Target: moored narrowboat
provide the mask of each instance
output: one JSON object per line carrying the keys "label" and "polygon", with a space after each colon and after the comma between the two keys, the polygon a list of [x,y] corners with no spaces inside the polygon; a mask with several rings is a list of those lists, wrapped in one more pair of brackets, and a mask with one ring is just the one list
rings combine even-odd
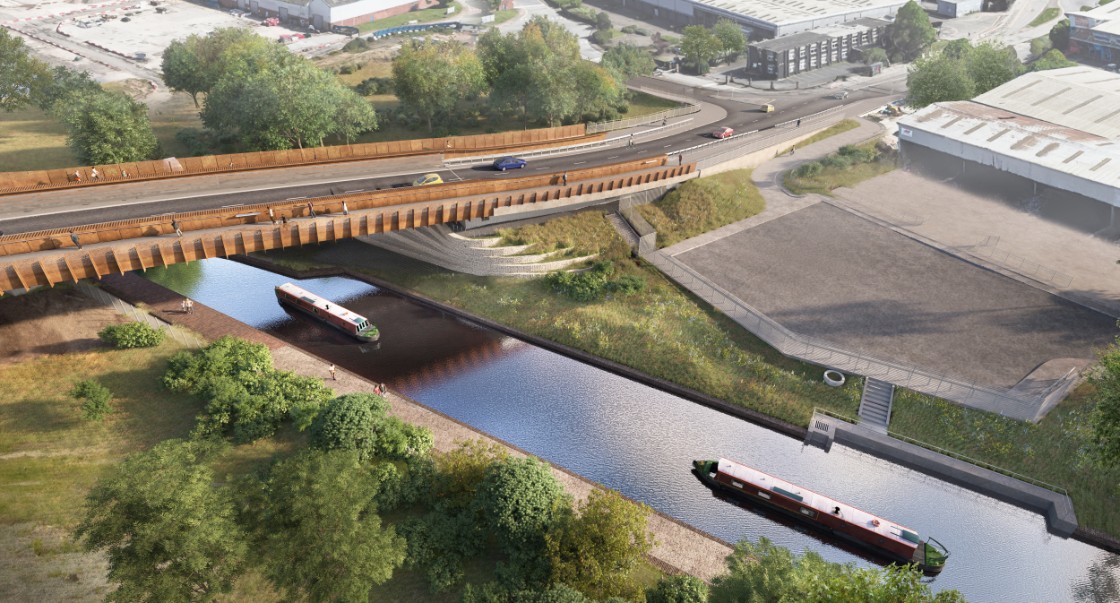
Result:
{"label": "moored narrowboat", "polygon": [[372,342],[379,340],[379,330],[366,318],[332,302],[309,292],[290,283],[286,283],[275,288],[276,295],[280,303],[303,312],[362,341]]}
{"label": "moored narrowboat", "polygon": [[941,572],[949,556],[948,550],[933,538],[921,539],[916,531],[849,505],[805,489],[747,466],[722,458],[718,460],[697,460],[693,462],[693,471],[702,482],[716,490],[732,494],[735,498],[748,501],[783,513],[897,562],[915,565],[926,574],[935,575]]}

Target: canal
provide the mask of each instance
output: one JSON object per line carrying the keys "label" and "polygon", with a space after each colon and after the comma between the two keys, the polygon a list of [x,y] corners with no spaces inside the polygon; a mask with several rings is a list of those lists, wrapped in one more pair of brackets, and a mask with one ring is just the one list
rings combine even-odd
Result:
{"label": "canal", "polygon": [[827,453],[767,429],[416,304],[364,283],[342,278],[307,279],[298,284],[370,318],[382,330],[379,344],[363,344],[301,315],[291,316],[277,304],[272,288],[291,279],[230,261],[214,259],[147,273],[170,288],[362,376],[385,383],[413,399],[585,477],[615,489],[670,516],[730,542],[765,537],[796,552],[815,551],[829,561],[873,564],[859,553],[767,513],[737,507],[715,498],[689,471],[692,459],[725,456],[891,519],[938,539],[953,553],[944,572],[931,582],[934,589],[956,588],[974,603],[1011,601],[1044,603],[1120,601],[1120,557],[1083,543],[1050,535],[1039,515],[842,446]]}

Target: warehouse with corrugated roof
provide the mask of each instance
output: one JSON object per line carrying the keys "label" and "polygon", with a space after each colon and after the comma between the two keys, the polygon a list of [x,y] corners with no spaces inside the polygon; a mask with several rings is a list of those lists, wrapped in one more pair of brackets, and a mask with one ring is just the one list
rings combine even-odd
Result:
{"label": "warehouse with corrugated roof", "polygon": [[856,21],[865,18],[881,18],[895,13],[907,0],[639,0],[635,3],[623,1],[626,6],[638,9],[654,16],[685,24],[713,25],[719,20],[725,18],[737,23],[755,40],[778,37]]}
{"label": "warehouse with corrugated roof", "polygon": [[962,173],[970,169],[990,169],[1016,175],[1033,183],[1036,193],[1039,185],[1081,196],[1106,205],[1108,210],[1095,213],[1104,228],[1120,226],[1120,150],[1120,74],[1085,66],[1027,73],[970,101],[935,103],[898,120],[898,137],[905,162],[915,163],[915,149],[927,149],[957,159]]}

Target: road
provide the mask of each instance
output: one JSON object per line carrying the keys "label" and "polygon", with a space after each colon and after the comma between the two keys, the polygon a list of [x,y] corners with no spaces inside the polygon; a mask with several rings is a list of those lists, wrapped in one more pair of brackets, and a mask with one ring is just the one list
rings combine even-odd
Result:
{"label": "road", "polygon": [[[0,205],[0,232],[7,234],[59,228],[70,228],[79,225],[247,204],[273,203],[409,185],[419,174],[438,172],[447,181],[517,177],[518,171],[498,172],[485,165],[453,169],[443,168],[436,156],[388,161],[343,163],[232,174],[210,175],[141,183],[86,188],[9,196]],[[826,97],[825,92],[792,96],[779,103],[774,113],[759,112],[756,97],[723,98],[724,90],[693,90],[692,96],[724,111],[706,113],[726,116],[713,122],[689,121],[685,130],[670,129],[664,137],[636,135],[634,147],[627,147],[622,139],[612,146],[580,154],[533,159],[524,170],[529,173],[552,173],[658,155],[712,141],[709,134],[715,126],[729,126],[740,132],[765,129],[839,105],[840,101]],[[884,102],[898,95],[876,88],[853,91],[845,105],[880,97]],[[682,85],[646,77],[642,82],[643,86],[681,95]],[[608,137],[624,137],[640,129],[608,133]]]}

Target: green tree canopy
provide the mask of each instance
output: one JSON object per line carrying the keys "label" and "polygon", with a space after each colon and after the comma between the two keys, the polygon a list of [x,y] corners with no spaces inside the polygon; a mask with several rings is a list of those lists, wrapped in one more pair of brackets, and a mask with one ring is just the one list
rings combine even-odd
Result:
{"label": "green tree canopy", "polygon": [[607,49],[602,58],[601,65],[611,71],[621,83],[635,77],[653,74],[655,63],[651,55],[643,48],[630,44],[622,43]]}
{"label": "green tree canopy", "polygon": [[713,35],[719,40],[721,51],[725,58],[729,62],[733,61],[746,49],[747,38],[742,29],[738,24],[729,19],[724,18],[717,21],[712,30]]}
{"label": "green tree canopy", "polygon": [[641,589],[633,580],[632,573],[653,547],[653,540],[647,529],[647,521],[650,511],[645,505],[631,503],[615,491],[597,489],[581,504],[577,515],[569,511],[561,514],[559,520],[546,537],[546,546],[550,562],[553,582],[567,584],[594,598],[600,599],[614,596],[633,599],[640,597]]}
{"label": "green tree canopy", "polygon": [[1015,78],[1023,72],[1023,67],[1013,48],[1002,46],[997,46],[991,43],[985,43],[973,48],[966,58],[966,68],[974,86],[973,94],[978,95],[997,87]]}
{"label": "green tree canopy", "polygon": [[97,482],[86,498],[84,515],[74,533],[88,551],[106,550],[109,561],[108,579],[120,586],[107,595],[108,601],[210,601],[231,590],[233,582],[242,572],[247,551],[245,536],[234,520],[233,505],[223,489],[214,487],[215,476],[207,464],[208,450],[203,444],[169,440],[159,444],[151,450],[130,455]]}
{"label": "green tree canopy", "polygon": [[383,527],[374,502],[380,486],[377,473],[364,465],[353,451],[326,452],[310,450],[277,464],[270,473],[263,509],[254,523],[260,565],[271,582],[291,599],[302,599],[314,602],[367,601],[370,588],[388,580],[405,559],[406,543],[391,527]]}
{"label": "green tree canopy", "polygon": [[341,396],[328,402],[313,420],[310,429],[310,439],[312,447],[324,450],[354,450],[363,461],[371,460],[376,455],[376,429],[385,416],[389,406],[381,396],[365,393],[355,393]]}
{"label": "green tree canopy", "polygon": [[1100,357],[1099,362],[1090,373],[1088,381],[1093,388],[1093,395],[1096,405],[1092,413],[1092,437],[1098,458],[1102,464],[1108,467],[1120,466],[1120,337],[1116,342],[1104,350]]}
{"label": "green tree canopy", "polygon": [[434,120],[441,125],[449,126],[456,117],[457,110],[463,103],[475,100],[486,88],[486,78],[482,63],[475,52],[462,43],[452,40],[440,42],[427,39],[423,41],[404,44],[392,63],[395,92],[404,105],[417,112],[427,122],[428,132],[432,132]]}
{"label": "green tree canopy", "polygon": [[1051,49],[1029,64],[1029,71],[1038,71],[1076,66],[1077,63],[1068,59],[1062,52],[1056,49]]}
{"label": "green tree canopy", "polygon": [[974,84],[966,69],[965,62],[941,56],[920,59],[909,71],[907,83],[909,91],[908,103],[915,107],[923,107],[936,102],[970,99],[974,94]]}
{"label": "green tree canopy", "polygon": [[707,28],[699,25],[693,25],[684,27],[681,48],[685,62],[693,66],[699,74],[708,73],[710,62],[720,55],[723,47],[720,39]]}
{"label": "green tree canopy", "polygon": [[1067,52],[1070,38],[1070,23],[1068,18],[1059,21],[1053,26],[1048,35],[1053,48],[1063,52]]}
{"label": "green tree canopy", "polygon": [[967,60],[973,50],[973,47],[970,40],[966,38],[959,38],[948,42],[941,50],[941,56],[956,60]]}
{"label": "green tree canopy", "polygon": [[853,601],[864,603],[965,603],[963,598],[956,590],[946,590],[933,595],[928,585],[921,582],[921,572],[910,567],[892,567],[885,570],[858,568],[851,564],[839,564],[826,561],[813,551],[799,557],[761,537],[757,544],[742,540],[727,559],[728,573],[713,580],[709,600],[713,603],[765,602],[802,603],[845,603]]}
{"label": "green tree canopy", "polygon": [[697,577],[685,574],[662,577],[654,587],[646,592],[646,603],[707,603],[709,596],[709,588],[707,584]]}
{"label": "green tree canopy", "polygon": [[552,474],[548,465],[534,458],[510,458],[490,465],[480,486],[476,502],[480,511],[485,515],[494,535],[505,548],[510,549],[543,545],[545,533],[552,527],[559,511],[568,501],[560,484]]}
{"label": "green tree canopy", "polygon": [[932,27],[929,17],[917,2],[911,0],[900,8],[894,20],[887,28],[886,32],[891,52],[892,59],[898,61],[911,61],[921,55],[937,38],[937,31]]}
{"label": "green tree canopy", "polygon": [[285,50],[247,28],[220,28],[204,36],[193,34],[182,40],[173,41],[163,54],[162,69],[164,81],[172,89],[189,93],[198,107],[198,93],[209,93],[227,73],[239,78],[264,70],[286,61],[298,60]]}
{"label": "green tree canopy", "polygon": [[110,164],[147,160],[156,156],[159,145],[149,120],[146,106],[121,93],[99,91],[70,95],[65,105],[56,102],[55,111],[60,114],[67,129],[67,142],[80,161],[87,165]]}
{"label": "green tree canopy", "polygon": [[881,63],[885,65],[889,64],[889,58],[885,49],[878,47],[874,47],[863,52],[863,60],[864,64],[869,65],[876,63]]}
{"label": "green tree canopy", "polygon": [[0,110],[13,111],[32,104],[39,95],[39,89],[50,77],[49,68],[45,63],[31,56],[21,37],[10,35],[6,29],[0,27]]}

